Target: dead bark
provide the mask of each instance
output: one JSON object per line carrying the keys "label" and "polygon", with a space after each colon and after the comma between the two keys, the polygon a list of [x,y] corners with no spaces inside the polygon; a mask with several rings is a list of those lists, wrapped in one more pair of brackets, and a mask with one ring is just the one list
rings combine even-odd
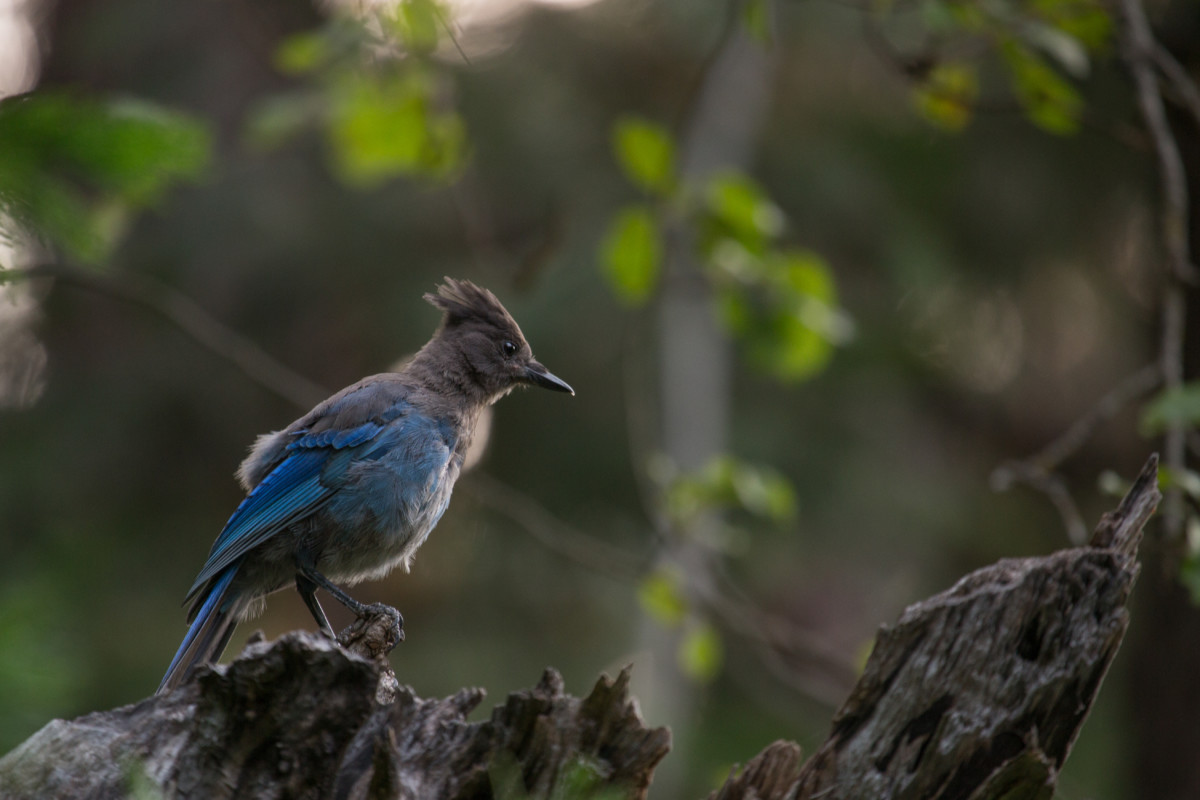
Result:
{"label": "dead bark", "polygon": [[[180,689],[124,708],[92,714],[70,722],[54,720],[0,762],[0,797],[13,800],[59,798],[122,798],[137,795],[140,787],[152,787],[144,796],[174,798],[336,798],[344,800],[395,798],[471,798],[549,796],[591,797],[615,789],[623,796],[643,798],[655,766],[669,749],[670,731],[646,728],[628,691],[629,669],[613,680],[603,676],[583,700],[565,694],[561,676],[550,668],[533,689],[515,692],[483,722],[469,723],[466,716],[485,698],[482,689],[465,689],[443,700],[421,700],[407,687],[381,691],[390,678],[378,661],[348,652],[320,635],[297,631],[272,643],[254,642],[227,668],[207,669]],[[380,703],[376,696],[393,692],[391,702]]]}
{"label": "dead bark", "polygon": [[909,607],[896,624],[882,629],[861,679],[834,719],[830,737],[802,767],[797,751],[777,742],[751,761],[741,775],[733,776],[711,800],[786,798],[790,800],[857,800],[876,797],[921,800],[1047,799],[1128,626],[1127,602],[1139,568],[1136,556],[1143,526],[1160,501],[1154,455],[1116,511],[1104,515],[1089,545],[1038,558],[1006,559],[964,577],[950,590]]}
{"label": "dead bark", "polygon": [[[483,722],[469,723],[466,716],[484,699],[481,689],[465,689],[443,700],[425,700],[397,684],[381,655],[395,643],[395,619],[381,612],[376,621],[343,634],[347,649],[314,634],[291,633],[272,643],[253,641],[229,667],[202,670],[197,679],[166,695],[71,721],[53,721],[0,761],[0,798],[334,798],[338,799],[544,797],[644,796],[656,766],[670,748],[668,730],[646,728],[628,691],[629,669],[613,680],[603,677],[583,700],[565,694],[559,674],[548,669],[536,687],[514,693]],[[863,676],[836,717],[829,740],[802,766],[796,744],[773,743],[710,797],[714,800],[910,798],[946,800],[1048,798],[1129,622],[1126,604],[1138,570],[1136,554],[1143,526],[1160,501],[1153,457],[1117,510],[1104,516],[1089,545],[1039,558],[1005,560],[964,577],[950,590],[909,607],[896,624],[882,629]]]}

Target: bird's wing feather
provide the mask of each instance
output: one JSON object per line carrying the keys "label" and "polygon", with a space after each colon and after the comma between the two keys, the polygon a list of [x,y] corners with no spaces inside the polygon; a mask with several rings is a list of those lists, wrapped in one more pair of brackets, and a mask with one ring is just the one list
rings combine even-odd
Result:
{"label": "bird's wing feather", "polygon": [[387,425],[377,421],[369,421],[347,429],[327,428],[316,433],[296,432],[300,437],[287,446],[288,454],[251,492],[237,508],[214,543],[208,559],[190,589],[186,602],[196,595],[209,580],[247,553],[296,521],[311,514],[327,502],[339,488],[339,479],[347,464],[373,441]]}

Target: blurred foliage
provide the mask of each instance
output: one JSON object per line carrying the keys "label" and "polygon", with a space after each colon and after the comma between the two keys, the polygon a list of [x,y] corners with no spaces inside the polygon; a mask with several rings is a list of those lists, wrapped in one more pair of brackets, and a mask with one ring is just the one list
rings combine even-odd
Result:
{"label": "blurred foliage", "polygon": [[930,70],[928,75],[914,93],[918,111],[930,121],[951,132],[960,132],[969,121],[979,93],[978,76],[974,64],[946,62],[937,65]]}
{"label": "blurred foliage", "polygon": [[839,307],[830,268],[815,253],[786,250],[778,241],[786,226],[783,213],[757,182],[741,172],[727,170],[707,178],[701,187],[683,185],[677,171],[674,140],[663,126],[628,116],[615,123],[612,139],[617,162],[628,181],[650,196],[650,202],[627,205],[614,215],[599,250],[602,270],[617,298],[633,308],[649,302],[658,290],[667,252],[668,230],[680,226],[694,234],[694,241],[683,245],[700,255],[717,297],[716,312],[729,333],[744,343],[753,364],[783,380],[800,380],[818,373],[829,362],[833,346],[848,341],[854,329],[849,317]]}
{"label": "blurred foliage", "polygon": [[613,131],[613,145],[617,160],[627,179],[650,194],[667,198],[672,191],[678,178],[676,170],[675,145],[668,132],[660,126],[638,118],[627,118],[616,122]]}
{"label": "blurred foliage", "polygon": [[[97,264],[108,256],[129,222],[130,212],[158,202],[166,188],[181,179],[199,177],[209,161],[210,135],[206,125],[195,119],[143,101],[129,99],[101,101],[62,91],[27,94],[0,101],[0,209],[13,222],[76,260]],[[0,217],[0,234],[5,234],[5,220]]]}
{"label": "blurred foliage", "polygon": [[[1068,135],[1078,133],[1084,100],[1072,80],[1081,80],[1090,75],[1092,56],[1107,54],[1112,36],[1112,19],[1102,0],[1026,0],[1022,2],[977,3],[970,0],[931,0],[920,4],[922,20],[929,36],[926,48],[912,64],[916,64],[914,99],[921,114],[936,125],[951,132],[960,132],[970,120],[977,105],[982,102],[979,75],[987,60],[986,55],[995,52],[1007,74],[1009,88],[1028,120],[1051,134]],[[903,4],[887,2],[875,5],[875,18],[881,27],[903,12]],[[972,51],[972,60],[953,54]]]}
{"label": "blurred foliage", "polygon": [[1163,391],[1146,403],[1142,410],[1139,424],[1141,432],[1148,437],[1160,434],[1170,426],[1180,424],[1190,428],[1200,425],[1200,381],[1190,381],[1178,387]]}
{"label": "blurred foliage", "polygon": [[436,0],[404,0],[393,5],[375,7],[366,17],[336,12],[322,28],[290,36],[275,51],[276,68],[308,84],[265,99],[250,120],[248,132],[251,141],[264,148],[275,148],[313,125],[326,133],[332,170],[347,183],[367,188],[396,177],[417,176],[433,180],[449,180],[461,170],[467,158],[467,130],[458,112],[443,99],[450,93],[450,77],[431,57],[448,31],[448,11]]}
{"label": "blurred foliage", "polygon": [[789,521],[796,515],[796,497],[792,485],[783,475],[768,467],[750,464],[727,455],[714,458],[702,468],[694,473],[675,476],[665,488],[664,493],[668,516],[678,525],[686,527],[699,516],[715,512],[740,510],[779,523]]}
{"label": "blurred foliage", "polygon": [[601,247],[601,262],[610,285],[617,297],[629,306],[638,306],[648,301],[657,287],[663,256],[661,233],[652,209],[644,204],[633,204],[623,208],[616,215]]}
{"label": "blurred foliage", "polygon": [[684,675],[695,681],[703,683],[713,681],[719,674],[723,663],[724,647],[721,635],[711,623],[701,620],[694,620],[691,625],[686,626],[684,634],[679,646],[678,660]]}
{"label": "blurred foliage", "polygon": [[639,603],[643,611],[658,623],[668,627],[680,625],[687,616],[689,605],[684,595],[685,581],[679,569],[672,565],[662,566],[647,574],[642,578],[637,591]]}

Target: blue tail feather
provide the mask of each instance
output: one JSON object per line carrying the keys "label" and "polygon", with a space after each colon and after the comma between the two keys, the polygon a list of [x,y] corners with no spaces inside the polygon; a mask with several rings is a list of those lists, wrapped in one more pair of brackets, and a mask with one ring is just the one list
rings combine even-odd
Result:
{"label": "blue tail feather", "polygon": [[187,632],[156,693],[161,694],[181,684],[197,664],[210,662],[219,656],[224,649],[235,627],[241,603],[235,598],[225,597],[237,571],[237,565],[230,567],[215,579],[197,610]]}

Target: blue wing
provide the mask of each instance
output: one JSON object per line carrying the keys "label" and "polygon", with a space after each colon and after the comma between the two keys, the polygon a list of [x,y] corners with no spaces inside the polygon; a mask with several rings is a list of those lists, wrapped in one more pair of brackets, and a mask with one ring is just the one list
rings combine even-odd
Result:
{"label": "blue wing", "polygon": [[189,601],[215,576],[253,549],[298,520],[305,518],[324,506],[339,488],[337,479],[352,458],[362,456],[386,425],[371,421],[346,430],[328,429],[302,436],[287,446],[288,455],[259,483],[237,508],[214,543],[209,557],[188,593],[185,603]]}

